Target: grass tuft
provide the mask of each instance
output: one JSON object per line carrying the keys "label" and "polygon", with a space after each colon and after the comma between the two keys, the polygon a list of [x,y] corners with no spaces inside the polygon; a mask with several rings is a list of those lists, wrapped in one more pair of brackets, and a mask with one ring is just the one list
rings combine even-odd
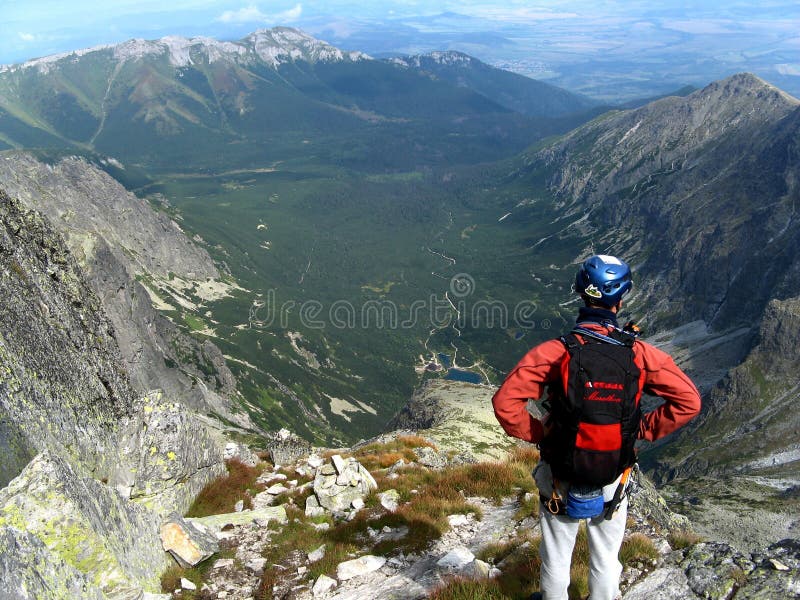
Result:
{"label": "grass tuft", "polygon": [[225,462],[228,474],[217,479],[206,485],[197,497],[186,514],[187,517],[199,517],[234,512],[236,502],[242,499],[245,508],[252,508],[252,494],[256,489],[256,480],[263,469],[256,467],[250,467],[235,458]]}
{"label": "grass tuft", "polygon": [[675,550],[687,548],[701,542],[705,541],[705,538],[690,530],[682,530],[671,532],[668,536],[668,541],[671,548]]}
{"label": "grass tuft", "polygon": [[508,595],[502,591],[500,584],[494,580],[475,580],[463,577],[454,577],[448,579],[439,587],[433,591],[429,597],[432,600],[513,600],[513,597]]}
{"label": "grass tuft", "polygon": [[635,533],[624,540],[620,550],[619,557],[620,561],[624,566],[636,561],[651,561],[659,558],[659,553],[652,542],[646,535],[639,533]]}

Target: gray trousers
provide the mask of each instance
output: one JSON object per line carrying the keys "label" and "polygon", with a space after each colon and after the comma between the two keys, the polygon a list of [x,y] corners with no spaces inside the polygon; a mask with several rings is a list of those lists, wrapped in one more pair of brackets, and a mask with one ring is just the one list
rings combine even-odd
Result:
{"label": "gray trousers", "polygon": [[[622,567],[618,557],[626,528],[628,500],[624,498],[614,516],[606,521],[603,515],[587,521],[590,560],[589,567],[589,580],[590,600],[613,600],[620,596],[619,583]],[[540,587],[544,600],[568,600],[567,590],[570,582],[570,571],[571,559],[580,521],[569,517],[552,515],[544,506],[540,506],[540,520],[542,536],[540,547],[541,568]],[[540,463],[534,472],[534,476],[541,492],[548,497],[552,489],[552,476],[547,463]],[[604,488],[604,495],[608,501],[616,490],[617,481]],[[558,489],[566,498],[566,490]]]}

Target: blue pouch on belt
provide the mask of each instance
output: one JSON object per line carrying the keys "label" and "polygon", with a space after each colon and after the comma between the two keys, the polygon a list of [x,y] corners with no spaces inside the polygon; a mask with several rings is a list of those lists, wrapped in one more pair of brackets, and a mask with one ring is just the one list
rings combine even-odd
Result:
{"label": "blue pouch on belt", "polygon": [[571,486],[567,495],[566,506],[566,512],[568,516],[574,519],[588,519],[596,517],[600,515],[604,512],[604,500],[602,488],[597,488],[586,486]]}

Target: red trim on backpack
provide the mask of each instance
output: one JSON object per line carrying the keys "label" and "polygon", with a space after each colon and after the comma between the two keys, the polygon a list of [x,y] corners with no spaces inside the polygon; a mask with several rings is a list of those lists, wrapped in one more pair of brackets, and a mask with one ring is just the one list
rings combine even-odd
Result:
{"label": "red trim on backpack", "polygon": [[580,422],[574,447],[582,449],[605,452],[619,450],[622,444],[622,431],[620,423],[602,425]]}

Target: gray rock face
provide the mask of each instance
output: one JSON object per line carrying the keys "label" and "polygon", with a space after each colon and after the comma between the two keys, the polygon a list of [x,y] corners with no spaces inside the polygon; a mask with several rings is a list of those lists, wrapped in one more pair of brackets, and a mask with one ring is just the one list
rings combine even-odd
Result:
{"label": "gray rock face", "polygon": [[49,550],[42,540],[32,533],[5,524],[0,526],[0,581],[5,585],[0,592],[0,600],[37,600],[45,598],[79,598],[87,600],[106,600],[103,592],[89,578],[85,573],[79,571],[59,556]]}
{"label": "gray rock face", "polygon": [[38,451],[49,450],[80,463],[100,478],[109,476],[111,468],[107,455],[120,420],[133,414],[134,392],[122,367],[111,323],[104,317],[99,300],[88,288],[63,241],[38,214],[29,211],[0,191],[0,316],[0,432],[3,436],[0,446],[11,450],[3,461],[1,485],[6,485]]}
{"label": "gray rock face", "polygon": [[454,461],[468,463],[478,460],[497,460],[502,458],[508,450],[515,445],[514,439],[506,435],[498,425],[492,409],[491,399],[496,388],[455,381],[439,380],[430,380],[415,391],[410,401],[390,422],[385,429],[388,433],[377,437],[375,441],[391,438],[401,434],[415,433],[433,442],[439,450],[455,454]]}
{"label": "gray rock face", "polygon": [[687,578],[683,570],[676,567],[666,567],[657,570],[650,574],[630,588],[624,596],[625,600],[651,600],[655,598],[662,600],[685,600],[693,596],[692,590],[689,586]]}
{"label": "gray rock face", "polygon": [[702,319],[718,328],[743,322],[761,313],[771,297],[790,297],[800,293],[798,237],[800,230],[792,216],[797,193],[797,135],[800,124],[799,101],[746,72],[713,83],[684,98],[667,97],[635,110],[614,113],[578,128],[557,143],[528,157],[532,169],[546,167],[555,171],[549,184],[564,215],[578,219],[591,214],[585,223],[576,223],[585,234],[595,233],[632,264],[641,264],[636,273],[651,283],[637,293],[648,298],[648,314],[661,313],[658,318],[673,324]]}
{"label": "gray rock face", "polygon": [[205,425],[198,416],[185,410],[180,404],[166,401],[160,392],[153,392],[137,403],[138,410],[135,416],[129,420],[120,436],[119,445],[127,460],[119,464],[110,481],[123,495],[139,502],[163,514],[175,511],[182,513],[187,510],[198,493],[212,480],[225,474],[223,455],[224,440]]}
{"label": "gray rock face", "polygon": [[800,597],[800,540],[787,539],[772,545],[763,552],[752,556],[741,553],[725,543],[715,542],[701,543],[684,550],[674,552],[666,556],[664,564],[629,588],[623,596],[623,600],[642,600],[653,598],[672,600],[701,598],[716,600],[739,598],[765,600],[780,600]]}
{"label": "gray rock face", "polygon": [[[207,412],[212,410],[246,426],[250,424],[243,414],[234,413],[227,398],[235,389],[235,380],[218,348],[209,341],[201,343],[180,331],[174,324],[154,309],[148,291],[135,277],[143,276],[164,279],[175,276],[190,280],[204,280],[219,277],[219,273],[205,250],[192,243],[174,221],[152,209],[145,201],[128,192],[115,180],[83,159],[67,158],[54,165],[45,165],[26,153],[5,153],[0,162],[0,186],[28,206],[42,212],[65,238],[70,249],[86,272],[89,283],[100,299],[113,325],[132,384],[141,395],[157,387],[196,410]],[[169,365],[180,365],[180,371]]]}
{"label": "gray rock face", "polygon": [[800,597],[800,539],[787,539],[771,545],[764,554],[753,558],[757,561],[757,566],[749,575],[746,583],[738,590],[737,597],[746,598],[762,598],[768,600],[784,598]]}
{"label": "gray rock face", "polygon": [[[59,457],[48,451],[36,457],[6,488],[0,490],[0,511],[3,527],[24,531],[41,542],[56,565],[64,563],[94,580],[108,598],[137,598],[143,589],[153,592],[159,591],[159,573],[169,564],[166,555],[161,548],[157,533],[159,522],[157,515],[142,507],[121,498],[109,487],[81,473]],[[33,581],[46,577],[48,570],[40,573],[30,569],[29,573]],[[18,556],[11,552],[12,560],[25,560]],[[19,574],[13,574],[11,580],[20,579]],[[13,549],[17,553],[24,548],[19,546]]]}
{"label": "gray rock face", "polygon": [[87,598],[98,588],[107,598],[139,599],[143,591],[158,592],[160,572],[170,563],[158,540],[159,513],[148,508],[182,510],[205,483],[224,471],[221,445],[198,418],[155,394],[137,401],[120,358],[114,331],[98,299],[82,277],[63,240],[40,215],[0,192],[0,349],[0,446],[11,450],[4,457],[0,496],[0,527],[5,545],[0,572],[0,590],[38,590],[43,584],[59,592],[36,597],[83,597],[63,591],[84,584]]}

